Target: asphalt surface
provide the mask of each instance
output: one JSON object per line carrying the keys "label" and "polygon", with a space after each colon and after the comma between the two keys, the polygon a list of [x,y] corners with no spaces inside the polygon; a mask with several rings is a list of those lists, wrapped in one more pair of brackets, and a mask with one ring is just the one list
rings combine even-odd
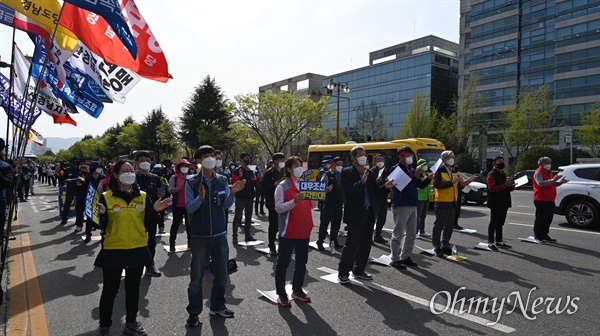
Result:
{"label": "asphalt surface", "polygon": [[[523,243],[517,238],[531,236],[534,213],[532,191],[513,192],[513,207],[509,212],[504,230],[505,239],[514,248],[493,252],[472,249],[478,242],[486,242],[489,211],[484,205],[463,205],[460,224],[466,228],[478,230],[475,234],[454,233],[452,241],[467,260],[456,262],[422,254],[416,247],[412,258],[420,267],[403,270],[372,264],[366,269],[375,277],[372,283],[358,282],[345,286],[322,278],[337,270],[340,252],[310,250],[305,287],[313,299],[311,303],[294,302],[291,309],[280,307],[261,296],[256,290],[274,290],[274,258],[258,252],[252,247],[230,246],[230,256],[237,259],[238,271],[231,274],[227,295],[227,306],[235,312],[235,319],[225,319],[208,316],[208,301],[200,317],[201,324],[194,328],[185,328],[190,252],[167,254],[162,247],[168,243],[168,237],[158,238],[156,265],[163,275],[157,278],[143,277],[141,284],[139,319],[150,335],[479,335],[529,334],[552,335],[596,335],[600,329],[598,303],[600,299],[600,230],[583,231],[569,227],[563,217],[555,216],[550,234],[559,242],[544,244]],[[84,243],[80,233],[74,233],[74,218],[65,225],[59,224],[57,205],[57,189],[37,184],[36,193],[27,203],[19,203],[20,234],[28,232],[50,335],[96,335],[98,331],[98,304],[102,287],[102,272],[92,265],[100,247],[100,241]],[[454,296],[458,289],[458,299],[465,298],[464,311],[468,308],[470,298],[489,298],[488,309],[495,309],[495,313],[482,313],[483,303],[476,312],[474,305],[462,314],[448,310],[439,314],[432,313],[429,303],[437,292],[435,313],[444,310],[446,294]],[[113,333],[119,335],[124,325],[124,290],[123,285],[115,303]],[[256,239],[267,240],[267,217],[254,214],[259,226],[254,227]],[[389,254],[389,246],[378,244],[371,249],[371,258]],[[211,279],[208,271],[204,283],[205,298],[210,296]],[[435,216],[431,208],[427,219],[426,230],[430,233]],[[386,230],[394,229],[391,210],[387,217]],[[417,240],[418,247],[431,248],[430,240]],[[319,214],[316,210],[312,215],[317,227]],[[556,307],[558,300],[560,313],[546,311]],[[177,243],[183,243],[185,234],[181,232]],[[313,230],[312,241],[316,240],[318,228]],[[384,237],[390,239],[391,231],[384,231]],[[293,262],[288,272],[291,281]],[[532,308],[533,303],[541,301],[540,305]],[[453,307],[460,310],[460,302]],[[517,302],[517,291],[522,300]]]}

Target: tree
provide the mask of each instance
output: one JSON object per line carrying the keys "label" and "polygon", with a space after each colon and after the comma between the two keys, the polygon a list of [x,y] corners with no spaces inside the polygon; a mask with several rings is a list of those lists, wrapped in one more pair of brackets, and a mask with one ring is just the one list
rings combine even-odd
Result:
{"label": "tree", "polygon": [[579,138],[582,145],[588,148],[595,157],[600,157],[600,104],[596,104],[593,108],[584,112],[581,116],[581,120],[582,128],[576,131],[575,135]]}
{"label": "tree", "polygon": [[[158,139],[160,143],[161,148],[165,148],[164,149],[165,158],[173,156],[176,154],[179,156],[180,151],[182,148],[179,142],[174,136],[177,132],[175,123],[168,119],[164,119],[160,124],[156,130]],[[160,157],[156,156],[157,162],[159,162],[159,158]]]}
{"label": "tree", "polygon": [[117,137],[116,144],[120,145],[125,149],[125,153],[129,153],[133,150],[138,149],[146,145],[141,142],[141,134],[142,126],[139,124],[131,123],[124,126],[121,132]]}
{"label": "tree", "polygon": [[56,156],[56,154],[50,149],[49,149],[44,153],[42,154],[45,156]]}
{"label": "tree", "polygon": [[[397,135],[397,138],[413,138],[424,137],[426,138],[431,137],[430,120],[431,120],[430,115],[435,115],[438,111],[434,112],[435,107],[431,107],[429,93],[425,96],[422,95],[420,91],[417,91],[414,96],[412,101],[409,106],[408,112],[403,122]],[[432,113],[430,114],[430,108],[432,109]]]}
{"label": "tree", "polygon": [[214,147],[222,150],[227,149],[231,146],[232,139],[226,137],[231,121],[231,115],[226,98],[213,78],[206,76],[200,85],[196,86],[192,95],[183,108],[183,113],[180,119],[180,130],[179,134],[188,154],[191,154],[200,144],[210,144]]}
{"label": "tree", "polygon": [[177,149],[178,145],[177,139],[173,136],[175,133],[174,125],[163,111],[161,105],[159,107],[151,110],[146,116],[141,125],[140,132],[140,149],[146,149],[151,151],[154,153],[156,161],[160,162],[162,157],[167,157],[169,149],[173,152]]}
{"label": "tree", "polygon": [[380,140],[384,140],[387,136],[385,125],[385,118],[374,100],[367,107],[363,99],[357,109],[356,123],[356,127],[364,139],[364,141],[368,141],[368,138]]}
{"label": "tree", "polygon": [[309,95],[299,95],[292,93],[284,92],[276,94],[269,92],[264,93],[241,95],[236,96],[233,109],[234,120],[250,128],[260,139],[265,146],[270,155],[277,152],[284,152],[286,148],[289,149],[294,141],[300,141],[302,135],[310,139],[316,130],[322,128],[322,120],[330,107],[327,103],[329,97],[323,97],[317,102],[312,101]]}
{"label": "tree", "polygon": [[553,126],[553,117],[555,108],[551,106],[551,98],[549,86],[545,84],[536,88],[529,88],[520,93],[516,93],[514,106],[507,110],[504,115],[506,133],[504,137],[504,143],[510,156],[514,158],[526,150],[532,147],[541,147],[550,144],[554,135],[553,133],[548,131],[549,127]]}

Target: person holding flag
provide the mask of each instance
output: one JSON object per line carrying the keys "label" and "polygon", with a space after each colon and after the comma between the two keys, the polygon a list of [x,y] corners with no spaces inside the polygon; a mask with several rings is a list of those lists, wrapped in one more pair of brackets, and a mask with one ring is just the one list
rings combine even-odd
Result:
{"label": "person holding flag", "polygon": [[[96,190],[101,181],[107,177],[103,174],[103,170],[101,166],[101,163],[97,161],[92,161],[89,166],[89,172],[85,178],[85,190],[87,191],[91,185]],[[93,220],[90,218],[86,218],[85,237],[85,242],[87,243],[91,241],[92,231],[94,224]]]}

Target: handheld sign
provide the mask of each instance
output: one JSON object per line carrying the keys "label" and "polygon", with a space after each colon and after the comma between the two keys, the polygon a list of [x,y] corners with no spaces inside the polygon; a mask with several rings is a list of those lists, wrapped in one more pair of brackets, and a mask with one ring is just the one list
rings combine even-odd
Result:
{"label": "handheld sign", "polygon": [[86,194],[85,210],[84,215],[89,219],[96,225],[94,226],[100,227],[99,212],[98,201],[99,203],[99,195],[97,192],[97,190],[92,183],[90,183]]}
{"label": "handheld sign", "polygon": [[299,191],[304,195],[305,199],[310,200],[325,200],[327,189],[327,181],[299,181]]}

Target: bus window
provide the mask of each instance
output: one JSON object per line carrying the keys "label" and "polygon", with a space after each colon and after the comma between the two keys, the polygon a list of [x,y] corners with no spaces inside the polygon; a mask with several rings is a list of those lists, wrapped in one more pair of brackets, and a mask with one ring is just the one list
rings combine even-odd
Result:
{"label": "bus window", "polygon": [[435,149],[422,149],[417,151],[417,155],[418,157],[414,159],[423,159],[427,160],[429,167],[433,166],[440,158],[442,151],[443,150]]}

